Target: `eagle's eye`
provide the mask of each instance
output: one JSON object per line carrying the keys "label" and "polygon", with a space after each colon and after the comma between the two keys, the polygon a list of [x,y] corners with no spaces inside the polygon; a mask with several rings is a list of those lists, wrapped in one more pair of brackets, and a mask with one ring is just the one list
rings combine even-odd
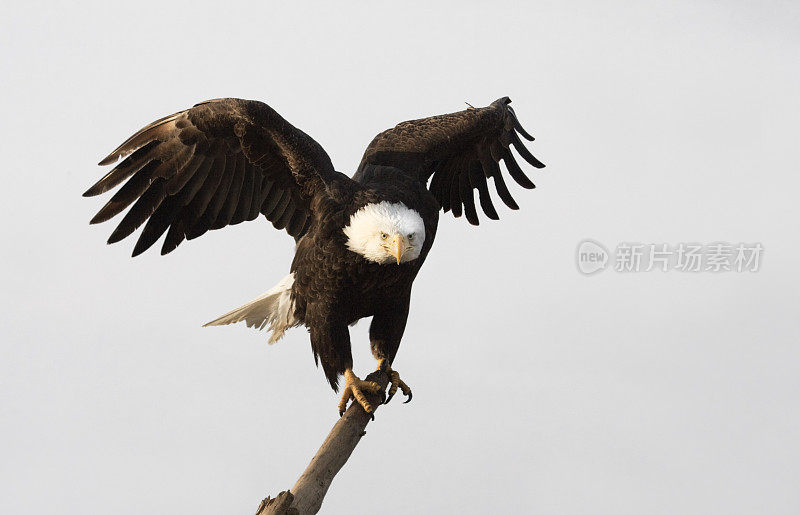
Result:
{"label": "eagle's eye", "polygon": [[414,234],[409,234],[408,236],[408,240],[411,241],[413,240]]}
{"label": "eagle's eye", "polygon": [[381,238],[382,240],[386,240],[388,238],[388,234],[384,232],[381,233]]}

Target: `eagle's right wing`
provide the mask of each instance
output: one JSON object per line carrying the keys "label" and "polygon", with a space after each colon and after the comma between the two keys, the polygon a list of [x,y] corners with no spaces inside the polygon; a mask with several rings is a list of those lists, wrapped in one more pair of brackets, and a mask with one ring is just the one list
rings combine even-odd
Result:
{"label": "eagle's right wing", "polygon": [[109,239],[109,243],[120,241],[147,221],[133,251],[134,257],[150,247],[168,230],[160,253],[170,253],[185,239],[194,239],[207,231],[254,219],[262,213],[275,227],[299,238],[311,223],[310,207],[313,196],[324,193],[328,184],[335,180],[349,180],[334,170],[328,155],[316,141],[290,124],[265,103],[229,98],[208,101],[156,121],[136,133],[99,163],[111,164],[121,157],[127,157],[83,195],[96,196],[128,180],[90,222],[97,223],[108,220],[133,204]]}
{"label": "eagle's right wing", "polygon": [[387,166],[404,170],[424,184],[430,179],[429,189],[445,212],[450,211],[458,218],[463,213],[471,224],[478,225],[479,221],[475,204],[474,190],[478,191],[480,206],[489,218],[498,220],[498,215],[493,205],[487,184],[489,177],[493,180],[498,196],[510,209],[519,209],[507,188],[499,162],[503,161],[511,177],[524,188],[531,189],[534,185],[518,165],[511,151],[512,145],[523,159],[538,169],[545,165],[534,157],[521,142],[520,135],[529,140],[534,140],[521,126],[506,96],[486,107],[469,109],[458,112],[403,122],[376,136],[367,148],[354,178],[358,180],[375,167]]}

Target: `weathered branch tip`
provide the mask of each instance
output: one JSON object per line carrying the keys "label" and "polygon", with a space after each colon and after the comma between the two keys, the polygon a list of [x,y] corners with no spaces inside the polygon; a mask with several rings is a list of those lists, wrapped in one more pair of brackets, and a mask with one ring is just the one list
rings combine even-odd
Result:
{"label": "weathered branch tip", "polygon": [[[371,418],[356,401],[355,401],[335,424],[306,469],[291,490],[282,491],[274,498],[268,497],[262,501],[255,515],[307,515],[316,514],[320,509],[325,495],[334,477],[346,462],[360,440],[366,433],[365,429]],[[365,379],[377,382],[381,387],[381,392],[373,394],[366,394],[368,401],[377,408],[389,382],[389,377],[385,372],[378,370],[368,375]]]}

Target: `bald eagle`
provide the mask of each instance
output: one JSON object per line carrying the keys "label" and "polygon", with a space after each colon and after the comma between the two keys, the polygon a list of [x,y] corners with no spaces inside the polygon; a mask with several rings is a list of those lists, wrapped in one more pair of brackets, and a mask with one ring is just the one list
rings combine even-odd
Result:
{"label": "bald eagle", "polygon": [[407,322],[412,284],[434,242],[440,210],[464,217],[474,226],[479,223],[473,190],[477,190],[480,207],[489,219],[499,219],[487,185],[490,177],[499,198],[511,209],[519,209],[507,187],[499,163],[502,159],[510,176],[523,188],[535,188],[513,157],[511,146],[526,161],[538,169],[545,166],[524,147],[519,136],[534,141],[518,120],[507,96],[483,107],[401,123],[373,138],[352,178],[336,171],[322,146],[262,102],[230,98],[211,100],[155,121],[134,134],[98,164],[107,165],[125,159],[85,192],[84,196],[100,195],[126,181],[90,222],[105,222],[132,205],[108,240],[108,244],[122,240],[146,222],[133,250],[133,257],[147,250],[166,232],[160,253],[168,254],[182,242],[219,228],[264,216],[276,229],[283,230],[296,239],[296,251],[289,274],[263,295],[205,325],[221,325],[244,321],[249,326],[270,331],[270,344],[278,340],[288,328],[304,325],[308,328],[313,355],[335,392],[341,375],[346,386],[339,404],[340,415],[352,398],[370,414],[374,409],[362,392],[379,392],[377,383],[361,380],[354,374],[348,326],[365,317],[372,317],[369,333],[372,354],[391,379],[387,403],[399,388],[411,400],[411,390],[392,367]]}

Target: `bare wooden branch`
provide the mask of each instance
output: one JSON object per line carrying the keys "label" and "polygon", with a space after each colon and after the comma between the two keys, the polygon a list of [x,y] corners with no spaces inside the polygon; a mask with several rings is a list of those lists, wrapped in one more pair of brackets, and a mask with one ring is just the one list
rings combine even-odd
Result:
{"label": "bare wooden branch", "polygon": [[[290,491],[281,492],[273,499],[268,497],[262,501],[255,515],[305,515],[316,514],[320,509],[324,498],[335,476],[347,461],[360,440],[366,434],[365,429],[371,418],[357,402],[353,402],[342,417],[338,420],[301,476]],[[379,370],[368,375],[365,379],[377,382],[381,387],[384,392],[389,382],[388,374]],[[377,409],[381,399],[379,394],[365,394],[368,400]]]}

